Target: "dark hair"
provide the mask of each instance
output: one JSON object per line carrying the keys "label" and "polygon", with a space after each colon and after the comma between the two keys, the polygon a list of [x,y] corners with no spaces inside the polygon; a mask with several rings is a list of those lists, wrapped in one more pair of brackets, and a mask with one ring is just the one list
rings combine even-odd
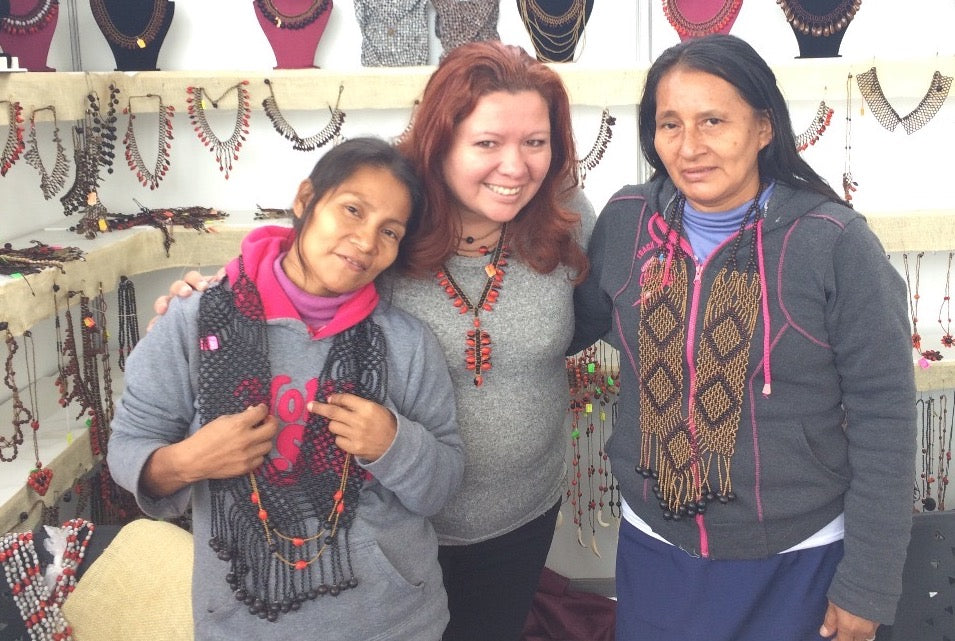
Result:
{"label": "dark hair", "polygon": [[662,77],[675,68],[680,67],[710,74],[721,78],[736,88],[743,100],[756,110],[766,113],[772,125],[772,141],[758,153],[758,166],[761,179],[772,179],[818,193],[836,202],[845,202],[798,154],[788,108],[772,70],[762,57],[745,41],[732,35],[713,34],[703,37],[686,40],[665,50],[654,62],[648,71],[639,110],[639,138],[643,155],[654,170],[651,180],[668,174],[655,148],[657,89]]}
{"label": "dark hair", "polygon": [[461,225],[460,217],[456,215],[457,200],[443,178],[443,166],[457,126],[472,113],[480,99],[489,93],[533,91],[539,94],[548,106],[551,134],[551,164],[538,192],[508,227],[508,236],[521,259],[540,273],[548,273],[564,262],[580,275],[586,272],[586,258],[575,239],[574,230],[579,225],[580,215],[565,209],[564,203],[569,196],[568,189],[577,185],[577,158],[573,135],[568,94],[558,74],[532,57],[522,48],[497,41],[481,41],[463,44],[449,51],[430,78],[414,114],[414,125],[399,147],[411,160],[425,183],[427,203],[420,235],[408,239],[412,273],[423,274],[438,268],[455,251]]}
{"label": "dark hair", "polygon": [[[368,167],[377,167],[388,171],[408,189],[411,205],[411,211],[406,226],[406,238],[415,234],[421,222],[421,212],[424,207],[424,194],[419,180],[409,160],[388,143],[381,139],[373,137],[360,137],[347,140],[330,149],[317,161],[308,178],[312,187],[311,199],[305,204],[303,215],[292,220],[297,244],[301,238],[302,231],[312,216],[316,205],[327,192],[339,186],[360,169]],[[402,264],[407,260],[404,241],[399,246],[396,264]]]}

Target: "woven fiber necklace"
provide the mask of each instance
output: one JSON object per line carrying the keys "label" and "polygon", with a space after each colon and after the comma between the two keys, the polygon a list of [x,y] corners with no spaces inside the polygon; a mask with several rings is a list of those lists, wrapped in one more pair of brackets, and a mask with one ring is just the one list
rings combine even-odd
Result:
{"label": "woven fiber necklace", "polygon": [[776,0],[778,4],[784,13],[787,20],[794,28],[805,35],[810,35],[814,37],[828,37],[844,30],[852,20],[861,6],[861,0],[845,0],[836,3],[832,10],[822,15],[814,13],[806,9],[802,0]]}
{"label": "woven fiber necklace", "polygon": [[436,13],[435,32],[446,52],[464,43],[489,40],[500,40],[497,28],[499,17],[499,0],[431,0]]}
{"label": "woven fiber necklace", "polygon": [[858,74],[856,78],[860,91],[878,122],[889,131],[894,131],[900,122],[907,134],[911,134],[925,126],[939,111],[946,99],[954,78],[942,75],[939,71],[935,71],[929,88],[917,107],[902,118],[888,101],[879,82],[876,68],[872,67],[868,71]]}
{"label": "woven fiber necklace", "polygon": [[678,0],[662,0],[663,10],[669,22],[677,32],[681,39],[701,37],[710,34],[719,32],[736,19],[742,4],[742,0],[724,0],[721,5],[710,18],[702,21],[695,21],[688,18],[680,8]]}
{"label": "woven fiber necklace", "polygon": [[487,332],[482,329],[480,315],[481,311],[491,312],[501,290],[505,272],[503,268],[507,263],[506,231],[507,223],[501,226],[500,236],[494,249],[481,248],[482,254],[491,253],[491,260],[484,268],[487,278],[480,297],[476,303],[470,301],[462,289],[455,281],[446,265],[436,273],[437,280],[461,314],[469,313],[473,314],[473,329],[468,330],[466,336],[465,362],[467,369],[474,372],[474,385],[480,387],[483,383],[484,373],[491,368],[491,340]]}
{"label": "woven fiber necklace", "polygon": [[11,34],[20,35],[34,33],[43,29],[45,25],[57,17],[58,11],[58,0],[38,0],[34,8],[21,15],[9,15],[0,17],[0,30]]}
{"label": "woven fiber necklace", "polygon": [[521,17],[530,36],[538,59],[543,62],[572,62],[580,37],[583,35],[587,20],[587,11],[586,0],[572,0],[566,11],[558,15],[549,14],[540,4],[539,0],[517,0]]}
{"label": "woven fiber necklace", "polygon": [[23,135],[24,131],[23,125],[22,106],[18,101],[2,100],[0,104],[7,104],[7,112],[8,133],[0,158],[0,176],[5,176],[19,158],[25,147]]}
{"label": "woven fiber necklace", "polygon": [[116,27],[109,15],[105,0],[89,0],[94,19],[108,41],[123,48],[132,50],[137,49],[144,49],[156,39],[164,22],[167,9],[167,0],[154,0],[148,21],[141,32],[133,37],[123,33]]}
{"label": "woven fiber necklace", "polygon": [[187,104],[188,116],[199,139],[214,154],[220,170],[228,180],[234,161],[238,159],[238,153],[248,134],[251,114],[251,108],[249,91],[245,88],[248,84],[248,80],[243,80],[225,91],[218,99],[210,102],[214,108],[218,108],[218,104],[224,96],[235,89],[238,95],[235,122],[232,135],[223,142],[216,136],[208,122],[205,111],[207,94],[204,88],[192,86],[187,88],[188,95]]}
{"label": "woven fiber necklace", "polygon": [[[70,164],[66,156],[64,147],[61,139],[54,106],[51,105],[36,109],[32,112],[30,120],[30,131],[27,150],[24,157],[27,163],[33,167],[39,172],[41,180],[40,187],[45,199],[49,200],[62,189],[65,184]],[[56,153],[52,172],[47,172],[39,152],[35,123],[37,113],[44,110],[52,112],[54,132],[53,138],[56,148]]]}
{"label": "woven fiber necklace", "polygon": [[313,151],[334,140],[339,134],[346,114],[338,107],[344,86],[340,84],[338,98],[334,108],[329,107],[331,114],[331,118],[328,124],[315,134],[302,138],[285,118],[280,109],[275,98],[272,83],[267,77],[264,81],[268,87],[270,95],[262,101],[263,109],[277,133],[287,140],[291,141],[294,150],[303,151]]}
{"label": "woven fiber necklace", "polygon": [[[127,128],[123,141],[125,148],[125,158],[129,167],[135,174],[142,185],[151,189],[155,189],[168,171],[173,126],[172,122],[175,110],[173,105],[165,105],[161,96],[154,94],[148,94],[143,96],[131,96],[124,111],[128,116]],[[158,132],[156,160],[152,169],[147,167],[141,154],[136,139],[134,129],[134,121],[136,117],[132,107],[132,98],[146,98],[158,100],[157,115]]]}
{"label": "woven fiber necklace", "polygon": [[313,0],[305,10],[297,14],[285,14],[276,7],[274,0],[255,0],[256,5],[266,19],[280,29],[302,29],[313,23],[330,8],[331,0]]}

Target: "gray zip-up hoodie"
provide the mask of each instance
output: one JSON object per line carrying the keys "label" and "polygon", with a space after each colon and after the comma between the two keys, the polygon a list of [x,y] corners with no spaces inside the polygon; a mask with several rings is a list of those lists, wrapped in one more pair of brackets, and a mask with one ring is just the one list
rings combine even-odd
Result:
{"label": "gray zip-up hoodie", "polygon": [[[732,466],[733,502],[709,505],[703,515],[667,521],[652,488],[653,481],[637,473],[641,446],[639,384],[640,274],[644,263],[662,252],[659,240],[666,237],[662,215],[676,190],[668,179],[642,185],[624,187],[611,198],[598,220],[590,245],[591,273],[576,293],[576,349],[602,337],[621,351],[619,417],[607,448],[624,497],[632,509],[660,535],[693,555],[716,559],[764,559],[806,539],[844,511],[845,517],[845,553],[829,590],[829,599],[851,613],[884,623],[893,622],[911,524],[911,490],[915,461],[915,393],[911,338],[904,283],[863,217],[852,209],[778,182],[758,226],[759,271],[763,295],[750,348]],[[683,348],[683,417],[687,415],[696,370],[687,364],[687,354],[697,355],[706,302],[716,275],[733,246],[732,237],[715,249],[705,263],[697,264],[684,237],[688,286],[686,342]],[[751,228],[738,251],[739,266],[747,263]]]}
{"label": "gray zip-up hoodie", "polygon": [[[380,326],[387,341],[387,407],[397,415],[398,427],[393,445],[375,462],[357,461],[373,477],[362,486],[357,514],[349,533],[350,561],[360,585],[334,597],[326,595],[303,603],[300,610],[283,615],[273,624],[249,613],[247,606],[235,599],[225,579],[229,564],[218,559],[210,546],[210,494],[207,480],[158,500],[140,492],[139,477],[150,454],[159,447],[180,440],[199,429],[197,403],[200,340],[197,323],[200,295],[173,301],[168,312],[136,346],[126,364],[125,389],[113,421],[107,462],[117,483],[134,493],[142,510],[155,518],[180,516],[191,504],[194,535],[193,610],[196,641],[320,639],[328,641],[440,640],[449,617],[437,553],[437,538],[428,517],[438,512],[458,487],[463,473],[463,445],[457,431],[453,390],[440,346],[425,324],[385,302],[380,302],[369,318]],[[242,243],[246,263],[260,268],[255,278],[265,305],[273,392],[273,410],[284,424],[304,424],[305,389],[320,372],[334,338],[315,339],[296,314],[276,314],[270,310],[291,308],[281,288],[262,285],[260,279],[268,276],[276,256],[272,250],[288,231],[262,229],[258,240],[271,245],[252,261],[248,238]]]}

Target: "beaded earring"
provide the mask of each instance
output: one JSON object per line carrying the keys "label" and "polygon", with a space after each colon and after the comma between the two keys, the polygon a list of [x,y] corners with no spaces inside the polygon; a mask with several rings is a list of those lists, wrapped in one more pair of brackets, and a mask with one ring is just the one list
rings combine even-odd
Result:
{"label": "beaded earring", "polygon": [[300,151],[313,151],[333,140],[339,135],[346,114],[338,108],[344,87],[340,84],[338,98],[334,108],[329,107],[331,114],[331,118],[328,124],[318,132],[305,138],[300,136],[282,114],[275,98],[272,83],[267,77],[264,81],[269,89],[270,95],[262,101],[263,108],[273,127],[283,138],[292,142],[292,149]]}
{"label": "beaded earring", "polygon": [[216,136],[207,119],[206,112],[206,91],[203,87],[191,86],[187,87],[187,106],[188,116],[199,139],[213,153],[221,171],[228,180],[234,161],[238,160],[238,154],[249,132],[251,112],[250,94],[246,88],[248,81],[244,80],[229,88],[216,100],[210,100],[211,107],[216,108],[225,95],[234,90],[237,92],[237,100],[236,115],[232,135],[224,141]]}
{"label": "beaded earring", "polygon": [[0,176],[5,176],[19,158],[25,147],[22,108],[21,104],[17,101],[5,100],[0,100],[0,104],[7,104],[7,119],[8,127],[7,138],[0,156]]}
{"label": "beaded earring", "polygon": [[[175,109],[173,105],[165,105],[161,96],[154,94],[147,94],[143,96],[131,96],[124,111],[128,116],[127,128],[123,141],[125,148],[125,157],[128,166],[143,186],[153,190],[157,188],[161,180],[165,177],[170,165],[170,153]],[[158,100],[157,115],[157,149],[156,158],[151,169],[147,167],[139,149],[134,130],[134,121],[137,115],[133,112],[132,103],[133,98],[142,98]]]}

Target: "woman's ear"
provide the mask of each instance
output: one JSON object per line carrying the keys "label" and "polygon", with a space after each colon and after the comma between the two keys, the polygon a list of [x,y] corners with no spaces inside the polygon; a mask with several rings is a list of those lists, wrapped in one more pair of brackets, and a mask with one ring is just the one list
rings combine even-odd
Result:
{"label": "woman's ear", "polygon": [[293,205],[293,212],[296,218],[301,218],[305,212],[306,207],[313,195],[313,188],[310,179],[305,179],[300,184]]}

